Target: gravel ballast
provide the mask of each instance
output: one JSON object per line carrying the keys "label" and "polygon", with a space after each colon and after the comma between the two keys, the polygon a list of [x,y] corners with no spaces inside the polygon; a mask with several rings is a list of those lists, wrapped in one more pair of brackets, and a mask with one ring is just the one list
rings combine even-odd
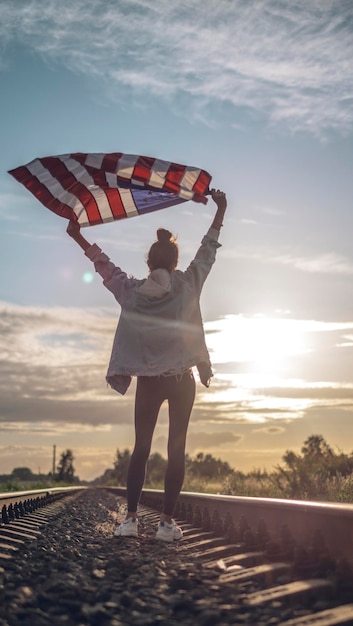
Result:
{"label": "gravel ballast", "polygon": [[114,533],[115,526],[125,516],[125,500],[108,491],[89,489],[66,500],[59,514],[44,526],[42,534],[35,540],[25,542],[19,553],[8,561],[0,564],[0,626],[95,625],[99,626],[148,625],[218,626],[247,624],[266,625],[279,623],[298,614],[294,609],[285,606],[251,607],[246,605],[246,593],[256,589],[249,583],[237,586],[219,584],[219,572],[203,566],[199,559],[193,558],[192,547],[185,544],[164,544],[155,540],[157,517],[146,512],[140,516],[139,538],[115,538]]}

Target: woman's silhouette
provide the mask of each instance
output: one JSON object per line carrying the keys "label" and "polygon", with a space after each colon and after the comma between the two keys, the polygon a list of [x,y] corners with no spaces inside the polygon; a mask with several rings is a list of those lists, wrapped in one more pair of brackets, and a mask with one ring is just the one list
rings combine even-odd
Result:
{"label": "woman's silhouette", "polygon": [[125,519],[114,532],[116,536],[138,536],[138,504],[145,478],[146,465],[150,452],[153,434],[161,405],[167,399],[169,407],[168,461],[165,477],[164,505],[156,536],[161,541],[170,542],[182,538],[182,532],[173,519],[173,511],[183,483],[185,468],[185,445],[189,420],[195,397],[195,381],[191,367],[196,366],[202,383],[208,387],[212,374],[211,365],[205,341],[199,302],[203,284],[215,260],[216,251],[219,246],[218,237],[227,204],[225,193],[212,189],[211,195],[217,206],[217,211],[211,226],[193,260],[184,272],[177,270],[178,256],[178,245],[170,232],[162,228],[157,230],[157,241],[151,246],[147,261],[150,272],[147,279],[140,280],[130,277],[112,263],[96,244],[92,245],[81,235],[79,223],[70,221],[67,230],[68,234],[80,245],[103,279],[103,283],[113,294],[122,308],[114,342],[107,377],[108,383],[120,393],[125,394],[133,375],[137,377],[135,404],[135,444],[127,474],[127,492],[128,510]]}

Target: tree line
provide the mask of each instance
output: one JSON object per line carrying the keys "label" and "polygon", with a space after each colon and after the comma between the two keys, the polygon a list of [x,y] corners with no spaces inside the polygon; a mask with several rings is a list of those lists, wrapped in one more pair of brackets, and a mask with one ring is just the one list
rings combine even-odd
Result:
{"label": "tree line", "polygon": [[[321,435],[313,434],[306,439],[299,453],[287,449],[282,457],[282,462],[275,466],[271,472],[264,470],[254,469],[249,472],[244,472],[231,467],[228,463],[216,458],[212,455],[201,452],[194,457],[186,456],[186,471],[183,489],[187,491],[206,491],[232,495],[337,501],[353,502],[353,453],[347,454],[333,449]],[[117,449],[112,469],[108,469],[98,480],[98,484],[126,485],[126,476],[131,454],[128,449]],[[149,457],[146,476],[146,487],[155,488],[162,488],[167,461],[157,452]]]}
{"label": "tree line", "polygon": [[[288,449],[282,456],[282,462],[275,466],[271,472],[254,468],[251,472],[243,472],[232,467],[226,462],[209,454],[199,452],[194,458],[186,454],[186,470],[183,490],[188,491],[215,492],[228,495],[234,495],[332,501],[353,502],[353,453],[347,454],[333,449],[321,435],[309,435],[298,453]],[[15,468],[11,475],[0,475],[0,487],[4,490],[19,490],[23,484],[35,488],[43,488],[51,483],[76,484],[81,482],[75,473],[73,450],[67,449],[62,453],[54,475],[33,474],[29,468],[23,467]],[[102,476],[91,482],[92,485],[114,485],[125,486],[128,467],[132,453],[127,449],[117,449],[113,462],[113,467],[106,470]],[[145,487],[163,489],[167,460],[157,451],[149,456]]]}
{"label": "tree line", "polygon": [[[193,458],[187,454],[185,462],[187,476],[204,480],[222,480],[231,475],[234,471],[228,463],[214,457],[213,455],[200,452]],[[131,451],[127,448],[123,450],[117,449],[113,464],[113,468],[106,470],[102,477],[94,481],[102,484],[117,484],[125,487],[127,472],[131,456]],[[146,479],[145,486],[155,488],[162,486],[167,464],[167,460],[160,453],[156,452],[150,455],[147,465]]]}

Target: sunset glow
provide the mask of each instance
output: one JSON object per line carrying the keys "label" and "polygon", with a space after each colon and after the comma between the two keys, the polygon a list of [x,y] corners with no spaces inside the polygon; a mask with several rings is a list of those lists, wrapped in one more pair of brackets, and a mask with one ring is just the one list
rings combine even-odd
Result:
{"label": "sunset glow", "polygon": [[208,331],[208,344],[212,353],[212,359],[215,364],[238,362],[250,364],[255,372],[271,373],[285,368],[289,357],[303,354],[311,349],[306,340],[306,331],[301,320],[261,317],[228,316],[220,322],[209,323],[205,326]]}

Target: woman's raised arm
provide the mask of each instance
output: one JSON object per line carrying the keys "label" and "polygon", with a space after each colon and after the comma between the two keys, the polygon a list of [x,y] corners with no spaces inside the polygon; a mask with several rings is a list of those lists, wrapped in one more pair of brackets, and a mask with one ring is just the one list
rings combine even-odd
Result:
{"label": "woman's raised arm", "polygon": [[83,236],[80,231],[80,226],[78,222],[71,220],[70,220],[68,225],[66,231],[70,237],[74,239],[79,246],[86,252],[86,251],[91,245]]}
{"label": "woman's raised arm", "polygon": [[227,201],[226,194],[219,190],[211,189],[211,196],[217,206],[217,211],[213,221],[210,228],[214,228],[219,231],[223,223],[223,219],[227,205]]}

